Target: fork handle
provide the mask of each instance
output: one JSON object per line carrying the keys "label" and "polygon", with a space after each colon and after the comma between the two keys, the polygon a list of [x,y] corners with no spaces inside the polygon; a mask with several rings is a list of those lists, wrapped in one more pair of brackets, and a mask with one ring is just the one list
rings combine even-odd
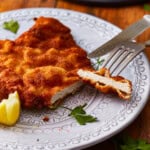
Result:
{"label": "fork handle", "polygon": [[144,15],[143,18],[148,22],[146,23],[150,24],[150,15]]}
{"label": "fork handle", "polygon": [[123,37],[119,37],[118,35],[118,38],[122,38],[122,41],[127,41],[132,40],[142,33],[147,29],[150,27],[150,15],[144,15],[143,18],[131,25],[122,32],[122,34],[119,34]]}
{"label": "fork handle", "polygon": [[96,57],[101,56],[109,52],[119,43],[126,41],[130,41],[132,40],[142,33],[147,29],[150,27],[150,15],[144,15],[143,18],[132,24],[109,41],[104,44],[101,46],[97,48],[97,49],[90,53],[88,55],[89,58],[93,58]]}

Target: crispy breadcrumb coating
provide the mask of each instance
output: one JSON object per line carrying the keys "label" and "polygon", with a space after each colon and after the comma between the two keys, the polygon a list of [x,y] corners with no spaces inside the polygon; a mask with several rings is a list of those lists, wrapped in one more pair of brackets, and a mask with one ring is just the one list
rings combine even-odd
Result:
{"label": "crispy breadcrumb coating", "polygon": [[51,101],[52,97],[60,91],[76,82],[80,80],[77,74],[77,70],[80,68],[86,69],[87,68],[91,68],[91,64],[89,60],[85,51],[76,44],[70,32],[70,29],[57,20],[53,18],[38,17],[40,18],[35,19],[35,23],[29,30],[25,32],[21,35],[15,41],[5,40],[0,40],[0,99],[6,98],[9,94],[17,90],[20,96],[22,106],[26,108],[38,108],[49,107],[54,104]]}

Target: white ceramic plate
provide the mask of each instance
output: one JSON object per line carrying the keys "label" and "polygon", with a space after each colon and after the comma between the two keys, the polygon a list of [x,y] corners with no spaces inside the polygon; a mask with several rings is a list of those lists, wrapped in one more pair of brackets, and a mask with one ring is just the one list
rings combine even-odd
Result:
{"label": "white ceramic plate", "polygon": [[[81,104],[87,103],[86,112],[98,118],[97,122],[88,124],[83,126],[79,125],[76,121],[68,116],[69,112],[63,108],[59,108],[54,111],[47,110],[37,111],[28,111],[22,110],[20,121],[13,127],[0,126],[0,149],[11,150],[39,150],[51,150],[74,149],[84,148],[103,141],[114,135],[131,123],[141,111],[146,104],[149,93],[150,73],[149,64],[144,54],[142,53],[132,61],[122,73],[123,76],[131,80],[133,84],[133,88],[132,99],[129,101],[123,101],[111,95],[105,95],[88,86],[86,86],[80,91],[74,95],[66,98],[64,105],[71,108],[75,107]],[[67,10],[43,8],[33,8],[31,9],[25,9],[2,13],[0,15],[0,39],[14,39],[34,24],[33,18],[39,16],[54,17],[58,19],[72,30],[72,33],[76,42],[88,52],[90,52],[120,32],[120,29],[110,23],[95,17],[85,14]],[[19,21],[20,27],[18,33],[14,34],[6,30],[2,29],[2,22],[11,20],[12,19]],[[45,116],[49,116],[49,121],[44,123],[42,119]]]}

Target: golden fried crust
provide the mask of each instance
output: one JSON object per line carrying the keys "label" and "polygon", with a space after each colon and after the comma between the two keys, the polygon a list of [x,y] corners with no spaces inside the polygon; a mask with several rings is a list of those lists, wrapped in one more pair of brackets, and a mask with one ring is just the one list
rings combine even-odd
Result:
{"label": "golden fried crust", "polygon": [[27,31],[14,41],[6,40],[0,42],[0,99],[7,98],[8,94],[17,90],[20,96],[22,106],[26,108],[34,108],[32,107],[40,108],[52,106],[51,101],[52,96],[61,90],[70,85],[80,80],[77,74],[77,70],[80,68],[91,68],[90,62],[87,58],[86,52],[78,46],[75,43],[70,33],[70,29],[66,27],[57,20],[52,18],[47,18],[41,17],[36,20],[35,24]]}
{"label": "golden fried crust", "polygon": [[57,20],[53,18],[49,18],[41,17],[40,18],[36,18],[36,23],[29,31],[25,32],[18,38],[16,40],[17,45],[21,45],[28,46],[34,48],[39,48],[47,50],[47,49],[52,48],[60,49],[64,50],[66,48],[75,47],[73,46],[77,47],[77,46],[70,33],[70,29]]}

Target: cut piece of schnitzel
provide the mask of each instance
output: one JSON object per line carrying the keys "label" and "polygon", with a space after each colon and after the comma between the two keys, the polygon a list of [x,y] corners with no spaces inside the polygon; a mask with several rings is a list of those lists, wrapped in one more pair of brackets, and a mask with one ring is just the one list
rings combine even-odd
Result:
{"label": "cut piece of schnitzel", "polygon": [[76,44],[71,34],[69,28],[65,26],[57,20],[53,18],[48,18],[40,17],[35,20],[35,24],[27,31],[18,37],[15,41],[5,40],[0,42],[0,99],[6,98],[9,94],[15,91],[18,91],[21,101],[22,106],[26,108],[37,108],[50,107],[56,104],[62,100],[66,96],[76,91],[82,84],[81,80],[77,74],[77,69],[88,69],[92,68],[90,61],[87,57],[86,52]]}
{"label": "cut piece of schnitzel", "polygon": [[105,68],[101,68],[101,69],[97,71],[90,70],[84,69],[86,70],[80,69],[79,69],[77,73],[83,81],[87,82],[88,83],[93,86],[99,90],[104,93],[117,93],[120,98],[127,100],[131,98],[132,86],[132,82],[120,76],[111,76],[109,70]]}

